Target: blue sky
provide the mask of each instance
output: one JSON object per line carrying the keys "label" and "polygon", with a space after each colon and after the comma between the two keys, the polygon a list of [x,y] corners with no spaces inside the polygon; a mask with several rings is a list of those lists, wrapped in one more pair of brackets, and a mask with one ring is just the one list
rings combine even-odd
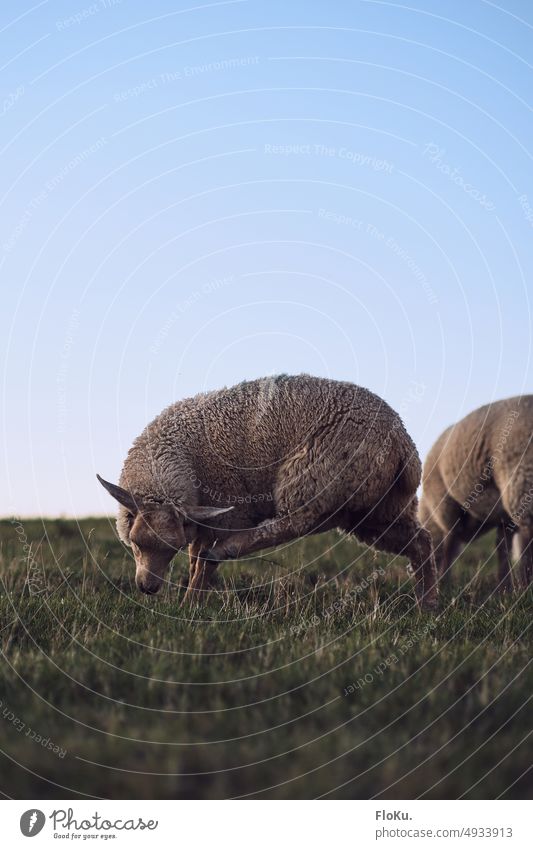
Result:
{"label": "blue sky", "polygon": [[533,258],[532,71],[533,10],[528,2],[359,2],[184,2],[51,2],[3,4],[0,10],[1,77],[0,128],[0,275],[4,321],[0,342],[2,432],[0,514],[82,515],[110,511],[109,498],[96,482],[95,471],[115,480],[132,439],[166,404],[199,391],[274,372],[306,372],[350,380],[373,389],[400,411],[423,456],[443,428],[483,402],[532,390],[531,287]]}

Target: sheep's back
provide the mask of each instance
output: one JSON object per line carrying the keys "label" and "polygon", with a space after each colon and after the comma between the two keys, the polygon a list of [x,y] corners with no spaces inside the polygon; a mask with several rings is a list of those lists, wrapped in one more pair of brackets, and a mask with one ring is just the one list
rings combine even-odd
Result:
{"label": "sheep's back", "polygon": [[[245,498],[253,495],[258,497],[248,511],[268,515],[280,468],[303,452],[320,458],[322,468],[330,466],[333,474],[349,474],[351,465],[360,464],[361,479],[383,476],[392,480],[400,462],[409,462],[408,473],[417,486],[420,475],[420,462],[416,450],[399,417],[385,401],[367,389],[351,383],[307,376],[282,375],[247,382],[180,401],[167,408],[145,429],[130,451],[125,469],[139,484],[139,492],[148,487],[154,490],[164,488],[166,496],[188,500],[201,488],[201,503],[234,502],[240,498],[239,514],[247,511]],[[380,455],[384,455],[385,463],[378,464]]]}
{"label": "sheep's back", "polygon": [[533,430],[533,396],[522,396],[495,402],[477,409],[449,428],[439,438],[429,453],[425,465],[424,477],[431,489],[431,477],[440,477],[446,489],[459,504],[471,504],[469,509],[485,516],[495,509],[501,492],[509,487],[511,479],[530,478],[533,485],[533,447],[531,441]]}

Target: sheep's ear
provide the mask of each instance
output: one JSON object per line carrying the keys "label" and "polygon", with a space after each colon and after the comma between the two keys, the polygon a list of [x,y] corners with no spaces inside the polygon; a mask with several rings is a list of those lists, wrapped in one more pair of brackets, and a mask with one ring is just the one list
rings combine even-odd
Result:
{"label": "sheep's ear", "polygon": [[102,485],[110,494],[114,498],[122,505],[135,514],[138,511],[139,507],[134,498],[128,491],[103,479],[100,475],[96,474],[97,478]]}
{"label": "sheep's ear", "polygon": [[191,519],[194,521],[200,521],[210,519],[218,515],[234,509],[233,506],[223,508],[204,506],[184,505],[180,505],[180,512],[182,512],[184,516]]}

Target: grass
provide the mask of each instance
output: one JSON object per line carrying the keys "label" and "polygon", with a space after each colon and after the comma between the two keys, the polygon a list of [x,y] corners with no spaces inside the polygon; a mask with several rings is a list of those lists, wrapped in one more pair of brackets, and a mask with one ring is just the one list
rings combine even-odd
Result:
{"label": "grass", "polygon": [[501,597],[495,592],[496,568],[491,535],[468,548],[455,568],[452,591],[442,596],[439,616],[418,613],[403,560],[376,554],[335,533],[309,539],[250,561],[223,566],[217,587],[201,610],[185,611],[178,606],[188,565],[185,555],[177,556],[170,583],[159,597],[145,598],[135,590],[133,561],[116,538],[112,522],[103,519],[0,522],[0,635],[3,665],[0,686],[0,732],[3,763],[0,791],[12,798],[316,798],[527,798],[531,793],[532,674],[530,664],[531,590]]}

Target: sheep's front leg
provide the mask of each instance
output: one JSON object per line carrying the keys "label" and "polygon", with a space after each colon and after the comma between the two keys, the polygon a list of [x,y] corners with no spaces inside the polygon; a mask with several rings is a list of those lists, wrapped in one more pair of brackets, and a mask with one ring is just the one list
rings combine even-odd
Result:
{"label": "sheep's front leg", "polygon": [[190,567],[189,572],[189,580],[188,587],[182,602],[183,606],[202,603],[205,599],[213,576],[217,568],[217,562],[213,562],[208,560],[203,557],[198,543],[192,543],[189,548]]}
{"label": "sheep's front leg", "polygon": [[521,567],[523,583],[525,587],[529,586],[533,578],[533,526],[526,524],[519,525],[519,538],[520,558],[519,562]]}
{"label": "sheep's front leg", "polygon": [[513,531],[508,526],[507,521],[501,521],[498,527],[497,534],[498,568],[499,592],[512,591],[513,587],[510,562],[511,558],[513,537]]}
{"label": "sheep's front leg", "polygon": [[440,547],[437,559],[438,561],[438,576],[440,581],[444,587],[449,588],[451,581],[451,567],[461,551],[462,545],[456,526],[446,533],[446,535]]}
{"label": "sheep's front leg", "polygon": [[201,552],[201,556],[214,561],[237,559],[262,549],[268,548],[292,541],[308,533],[313,533],[312,526],[295,526],[293,519],[288,516],[285,516],[265,521],[254,528],[230,534],[227,538],[208,551]]}
{"label": "sheep's front leg", "polygon": [[198,558],[201,549],[198,547],[197,543],[191,543],[189,546],[189,578],[188,585],[190,586],[193,580],[197,566]]}

